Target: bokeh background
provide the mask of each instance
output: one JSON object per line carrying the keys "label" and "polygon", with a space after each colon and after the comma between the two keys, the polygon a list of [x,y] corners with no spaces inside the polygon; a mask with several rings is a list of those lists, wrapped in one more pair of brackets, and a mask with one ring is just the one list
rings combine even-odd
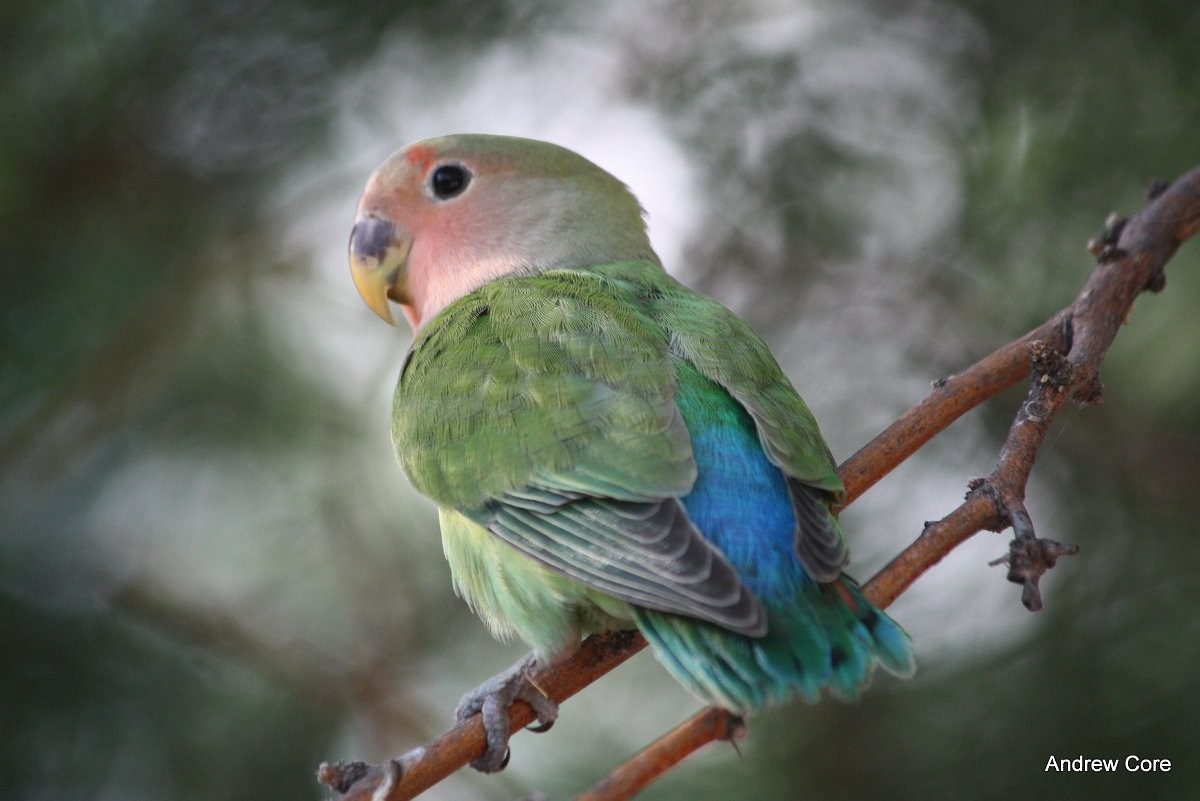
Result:
{"label": "bokeh background", "polygon": [[[745,0],[349,2],[217,0],[50,0],[4,3],[0,15],[0,786],[14,799],[319,799],[312,772],[323,758],[382,760],[443,731],[458,695],[519,657],[520,644],[496,645],[452,593],[430,506],[405,486],[387,442],[390,394],[409,334],[380,324],[355,296],[343,255],[357,194],[373,166],[406,141],[465,130],[545,137],[580,151],[631,184],[649,210],[653,239],[672,272],[740,312],[764,334],[820,419],[835,455],[848,456],[943,377],[1017,336],[1072,300],[1091,268],[1084,246],[1110,210],[1137,211],[1149,180],[1174,177],[1200,161],[1200,8],[1192,1]],[[921,671],[910,683],[880,678],[861,703],[788,707],[755,719],[740,752],[713,746],[645,792],[656,799],[1190,799],[1200,784],[1200,546],[1200,246],[1191,243],[1169,266],[1166,292],[1141,298],[1105,365],[1106,403],[1059,419],[1034,472],[1029,505],[1042,534],[1083,547],[1045,579],[1047,610],[1031,616],[991,559],[1004,553],[1007,537],[983,533],[932,569],[892,609],[916,639]],[[698,706],[645,653],[568,703],[552,734],[516,738],[511,768],[497,778],[462,772],[429,793],[429,799],[510,799],[532,790],[568,798]],[[865,578],[961,498],[968,478],[989,472],[1021,391],[1014,391],[963,419],[844,513],[857,575]],[[1049,757],[1132,755],[1171,759],[1170,774],[1046,774]]]}

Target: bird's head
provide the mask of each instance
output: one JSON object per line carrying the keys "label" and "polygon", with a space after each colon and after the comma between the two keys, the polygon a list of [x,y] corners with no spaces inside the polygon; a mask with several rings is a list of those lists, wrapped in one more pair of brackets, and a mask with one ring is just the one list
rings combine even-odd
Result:
{"label": "bird's head", "polygon": [[392,324],[389,300],[399,303],[414,330],[454,300],[497,278],[635,259],[658,261],[647,239],[642,210],[636,199],[620,181],[579,155],[558,146],[534,140],[488,135],[455,135],[414,143],[390,156],[370,177],[359,204],[349,246],[350,266],[356,287],[371,310]]}

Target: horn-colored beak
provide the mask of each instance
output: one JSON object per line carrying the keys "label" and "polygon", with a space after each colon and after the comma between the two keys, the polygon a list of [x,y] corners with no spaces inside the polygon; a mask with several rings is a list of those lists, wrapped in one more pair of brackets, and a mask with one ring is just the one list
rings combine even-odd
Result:
{"label": "horn-colored beak", "polygon": [[367,306],[389,324],[395,325],[388,299],[401,303],[409,302],[407,287],[407,259],[411,245],[411,238],[391,221],[370,215],[359,217],[352,230],[349,245],[349,257],[351,273],[356,287]]}

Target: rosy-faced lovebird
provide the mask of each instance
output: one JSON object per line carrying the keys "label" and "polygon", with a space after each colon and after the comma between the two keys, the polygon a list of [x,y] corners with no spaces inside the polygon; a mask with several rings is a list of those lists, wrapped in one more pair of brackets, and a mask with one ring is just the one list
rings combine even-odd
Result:
{"label": "rosy-faced lovebird", "polygon": [[666,669],[697,697],[743,715],[797,696],[813,702],[823,689],[840,698],[855,698],[879,664],[898,677],[915,669],[909,637],[895,622],[867,601],[855,581],[842,573],[849,554],[832,507],[843,493],[834,462],[811,413],[760,338],[730,310],[670,278],[650,245],[640,204],[620,181],[579,155],[546,142],[488,135],[456,135],[419,142],[394,153],[369,177],[349,242],[351,273],[363,300],[391,323],[389,300],[397,302],[415,332],[395,389],[391,431],[399,463],[414,486],[438,505],[443,543],[455,588],[498,638],[519,637],[533,648],[529,657],[462,698],[459,720],[482,711],[489,749],[473,766],[492,772],[507,763],[507,708],[518,698],[531,703],[544,729],[555,719],[557,707],[526,679],[531,669],[566,659],[589,632],[636,626]]}

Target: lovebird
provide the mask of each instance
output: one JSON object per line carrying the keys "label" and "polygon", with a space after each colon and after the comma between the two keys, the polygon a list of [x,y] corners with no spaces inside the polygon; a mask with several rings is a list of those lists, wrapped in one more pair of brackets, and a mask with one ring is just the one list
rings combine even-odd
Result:
{"label": "lovebird", "polygon": [[508,758],[507,708],[519,698],[531,704],[544,731],[558,710],[527,678],[534,668],[565,660],[591,632],[637,627],[667,670],[699,699],[743,715],[796,698],[856,698],[878,665],[902,678],[915,670],[911,638],[843,573],[849,550],[833,510],[843,495],[834,460],[809,409],[758,335],[729,309],[669,277],[649,242],[642,206],[623,183],[582,156],[547,142],[491,135],[454,135],[417,142],[394,153],[368,178],[348,244],[352,277],[366,305],[390,324],[396,302],[415,333],[396,385],[390,430],[399,464],[415,488],[437,504],[443,545],[455,588],[497,638],[520,637],[532,654],[464,697],[455,713],[460,721],[481,711],[489,747],[472,765],[486,773],[504,768]]}

